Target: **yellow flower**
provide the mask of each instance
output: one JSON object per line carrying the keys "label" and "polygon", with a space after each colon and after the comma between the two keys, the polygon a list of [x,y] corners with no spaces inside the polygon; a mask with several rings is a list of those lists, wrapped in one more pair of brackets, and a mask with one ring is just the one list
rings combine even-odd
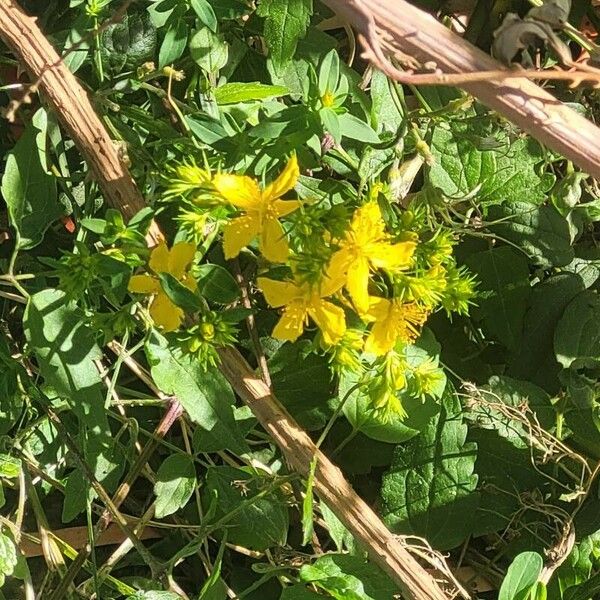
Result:
{"label": "yellow flower", "polygon": [[410,342],[414,341],[420,333],[418,328],[424,324],[428,315],[426,310],[413,303],[402,303],[399,299],[371,298],[370,306],[366,315],[368,319],[375,321],[365,344],[365,351],[378,356],[385,354],[393,349],[397,341]]}
{"label": "yellow flower", "polygon": [[369,274],[371,269],[384,269],[393,270],[409,267],[416,245],[415,241],[407,241],[394,244],[390,243],[390,237],[385,231],[385,226],[377,201],[370,201],[355,211],[350,227],[341,243],[341,247],[332,257],[328,270],[329,277],[334,280],[346,280],[345,284],[356,309],[361,315],[367,312],[369,308],[369,296],[368,292]]}
{"label": "yellow flower", "polygon": [[158,277],[158,273],[168,273],[190,289],[194,288],[196,284],[193,278],[187,271],[193,260],[196,248],[193,244],[182,242],[175,244],[170,251],[163,241],[152,250],[148,265],[155,275],[146,273],[132,276],[128,285],[128,291],[137,293],[153,295],[149,309],[150,314],[155,324],[161,327],[167,332],[176,330],[182,322],[184,313],[179,307],[174,304],[163,290]]}
{"label": "yellow flower", "polygon": [[310,316],[320,329],[325,343],[332,346],[341,339],[346,329],[345,317],[343,309],[324,299],[335,292],[336,288],[331,285],[331,281],[319,287],[296,281],[278,281],[259,277],[257,282],[268,304],[275,308],[284,307],[283,313],[272,334],[276,338],[281,340],[294,341],[303,333],[306,322]]}
{"label": "yellow flower", "polygon": [[300,201],[282,201],[281,197],[295,186],[299,175],[299,169],[296,157],[293,156],[277,179],[261,190],[257,181],[249,177],[227,174],[217,174],[213,181],[214,187],[229,203],[245,211],[243,215],[234,219],[225,227],[223,240],[224,254],[227,259],[233,258],[258,235],[261,253],[271,262],[285,262],[288,256],[289,248],[283,229],[278,219],[295,211],[300,205]]}

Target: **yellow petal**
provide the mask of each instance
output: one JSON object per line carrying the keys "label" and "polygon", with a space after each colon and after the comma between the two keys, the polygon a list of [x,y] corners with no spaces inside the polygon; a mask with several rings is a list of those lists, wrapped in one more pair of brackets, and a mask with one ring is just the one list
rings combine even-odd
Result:
{"label": "yellow petal", "polygon": [[306,316],[306,311],[303,304],[296,302],[286,307],[279,321],[272,332],[272,336],[277,339],[287,341],[295,341],[303,333]]}
{"label": "yellow petal", "polygon": [[265,218],[263,222],[260,240],[260,249],[265,258],[271,262],[285,262],[289,254],[289,247],[282,226],[276,218]]}
{"label": "yellow petal", "polygon": [[385,226],[378,203],[375,201],[371,201],[359,208],[355,211],[351,225],[351,230],[354,234],[355,242],[360,246],[364,246],[372,242],[383,238],[385,234]]}
{"label": "yellow petal", "polygon": [[155,273],[166,273],[169,269],[169,251],[165,242],[162,242],[153,249],[152,249],[149,261],[149,266]]}
{"label": "yellow petal", "polygon": [[331,345],[337,343],[344,335],[346,328],[345,315],[343,309],[327,301],[321,301],[309,309],[309,314],[322,332],[323,339],[326,344]]}
{"label": "yellow petal", "polygon": [[367,254],[372,264],[375,268],[392,269],[403,268],[410,265],[416,247],[416,243],[411,241],[407,241],[395,244],[383,243],[374,244],[368,249]]}
{"label": "yellow petal", "polygon": [[284,169],[274,182],[268,185],[263,192],[263,198],[267,201],[271,201],[279,198],[295,186],[299,175],[299,168],[296,156],[294,154],[288,162]]}
{"label": "yellow petal", "polygon": [[138,275],[133,275],[130,279],[128,285],[128,290],[131,292],[145,294],[150,294],[157,293],[160,289],[159,281],[155,278],[147,274],[140,274]]}
{"label": "yellow petal", "polygon": [[292,301],[300,296],[301,292],[300,288],[292,282],[288,282],[273,280],[266,278],[259,277],[257,280],[257,285],[262,292],[268,304],[275,308],[290,304]]}
{"label": "yellow petal", "polygon": [[192,262],[196,251],[196,245],[186,242],[179,242],[173,246],[169,254],[169,267],[168,272],[177,279],[180,280]]}
{"label": "yellow petal", "polygon": [[367,320],[376,321],[381,321],[387,318],[391,309],[391,303],[388,299],[377,297],[371,297],[368,310],[364,316]]}
{"label": "yellow petal", "polygon": [[228,202],[237,207],[248,210],[258,210],[261,204],[261,192],[257,181],[249,177],[227,174],[216,174],[213,180],[213,184],[216,189]]}
{"label": "yellow petal", "polygon": [[390,327],[387,320],[375,322],[367,339],[364,348],[365,352],[379,356],[385,354],[395,347],[397,336],[397,332],[394,327]]}
{"label": "yellow petal", "polygon": [[321,284],[320,294],[322,298],[334,293],[342,287],[346,282],[348,269],[352,259],[351,255],[346,248],[342,248],[333,255],[325,271]]}
{"label": "yellow petal", "polygon": [[163,328],[165,332],[175,331],[180,325],[183,318],[183,311],[172,302],[165,293],[161,291],[156,295],[151,304],[149,310],[151,316],[155,324]]}
{"label": "yellow petal", "polygon": [[224,227],[223,246],[224,254],[226,259],[230,259],[235,257],[239,254],[240,250],[249,244],[258,234],[260,230],[260,221],[258,215],[245,215],[234,219]]}
{"label": "yellow petal", "polygon": [[283,217],[289,215],[300,207],[301,202],[297,200],[282,200],[276,199],[272,204],[273,209],[278,217]]}
{"label": "yellow petal", "polygon": [[363,314],[367,312],[369,308],[369,296],[368,292],[369,274],[369,264],[367,259],[361,256],[357,258],[350,264],[347,275],[347,282],[346,286],[355,307],[359,314]]}

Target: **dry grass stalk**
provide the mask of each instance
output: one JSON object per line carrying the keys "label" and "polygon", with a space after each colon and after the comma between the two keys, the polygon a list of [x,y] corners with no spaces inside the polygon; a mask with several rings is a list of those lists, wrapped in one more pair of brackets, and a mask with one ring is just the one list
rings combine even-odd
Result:
{"label": "dry grass stalk", "polygon": [[[429,14],[402,0],[323,0],[335,11],[353,25],[366,52],[366,57],[387,74],[402,82],[417,84],[449,84],[461,87],[529,133],[538,140],[563,155],[593,177],[600,179],[600,129],[533,82],[506,68],[501,64],[445,27]],[[408,57],[417,64],[434,67],[435,73],[413,74],[397,70],[383,52],[382,44],[400,53],[399,60]],[[577,83],[587,79],[598,81],[598,72],[589,70],[560,76]],[[539,73],[542,78],[547,74]]]}

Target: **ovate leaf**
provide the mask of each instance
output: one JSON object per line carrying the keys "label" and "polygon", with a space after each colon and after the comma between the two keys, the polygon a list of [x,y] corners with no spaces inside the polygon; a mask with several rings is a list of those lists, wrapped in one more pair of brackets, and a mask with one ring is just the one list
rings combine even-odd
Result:
{"label": "ovate leaf", "polygon": [[510,363],[509,374],[514,377],[528,380],[553,393],[558,389],[558,374],[560,366],[556,359],[554,351],[554,334],[556,326],[567,306],[575,297],[585,289],[585,284],[581,276],[573,273],[560,272],[533,286],[525,317],[522,341],[518,352]]}
{"label": "ovate leaf", "polygon": [[18,559],[17,556],[17,552],[14,541],[4,533],[0,532],[0,586],[3,586],[6,577],[12,575],[17,564]]}
{"label": "ovate leaf", "polygon": [[124,69],[135,69],[145,62],[153,60],[155,55],[157,44],[157,31],[148,13],[144,10],[143,12],[126,15],[117,22],[109,24],[103,31],[100,45],[103,61],[112,69],[118,72]]}
{"label": "ovate leaf", "polygon": [[[255,499],[253,498],[271,482],[260,476],[252,474],[246,470],[225,466],[209,467],[206,478],[205,494],[209,503],[209,498],[216,499],[216,509],[215,518],[218,519],[232,512],[237,511],[225,525],[229,541],[261,552],[270,547],[285,544],[289,525],[288,511],[279,493],[274,492]],[[245,506],[240,509],[242,502]]]}
{"label": "ovate leaf", "polygon": [[196,483],[194,463],[188,455],[174,454],[165,459],[157,471],[157,480],[154,486],[154,491],[156,495],[155,516],[160,519],[175,512],[186,505],[192,494]]}
{"label": "ovate leaf", "polygon": [[499,592],[498,600],[526,600],[530,591],[535,585],[543,567],[543,559],[537,552],[524,552],[517,555],[509,567]]}
{"label": "ovate leaf", "polygon": [[208,27],[211,31],[216,32],[217,30],[217,20],[212,5],[206,0],[191,0],[191,5],[201,22]]}
{"label": "ovate leaf", "polygon": [[228,46],[223,37],[214,33],[207,26],[197,31],[190,41],[190,52],[193,59],[199,67],[208,73],[215,73],[227,63],[228,57]]}
{"label": "ovate leaf", "polygon": [[474,443],[465,443],[467,428],[463,421],[460,404],[455,394],[448,390],[444,397],[441,411],[418,436],[397,447],[389,471],[384,475],[381,489],[382,511],[386,523],[395,533],[414,534],[424,537],[437,549],[450,549],[461,543],[470,533],[473,527],[472,516],[478,505],[478,496],[476,492],[477,476],[473,473],[477,449]]}
{"label": "ovate leaf", "polygon": [[397,596],[398,590],[390,580],[378,567],[359,556],[336,554],[332,554],[318,558],[313,564],[303,566],[300,571],[300,580],[314,585],[338,600],[392,600]]}
{"label": "ovate leaf", "polygon": [[159,51],[159,68],[169,65],[181,57],[186,47],[188,38],[188,29],[185,21],[181,18],[169,19],[166,32]]}
{"label": "ovate leaf", "polygon": [[565,266],[571,262],[574,256],[574,251],[572,247],[568,221],[551,205],[537,206],[527,202],[511,202],[492,208],[489,213],[489,220],[497,221],[490,228],[501,237],[522,248],[529,255],[531,262],[544,268]]}
{"label": "ovate leaf", "polygon": [[47,228],[64,213],[58,201],[56,179],[46,172],[41,162],[38,150],[37,137],[40,131],[32,121],[26,128],[23,134],[7,158],[1,185],[1,190],[8,209],[9,218],[19,235],[18,244],[19,248],[31,248],[40,243]]}
{"label": "ovate leaf", "polygon": [[479,282],[478,290],[481,296],[477,299],[477,308],[472,315],[480,317],[486,330],[493,335],[510,350],[516,350],[521,342],[526,304],[530,293],[528,264],[525,257],[510,247],[498,247],[487,251],[474,254],[468,257],[467,264],[476,275]]}
{"label": "ovate leaf", "polygon": [[313,0],[262,0],[257,9],[257,14],[265,18],[264,35],[269,50],[272,63],[276,73],[280,74],[285,66],[293,58],[299,39],[305,36],[313,9]]}
{"label": "ovate leaf", "polygon": [[231,388],[217,369],[209,367],[205,369],[194,355],[183,352],[176,347],[172,347],[164,337],[154,331],[146,345],[146,351],[151,368],[152,375],[156,383],[163,392],[174,395],[188,413],[191,419],[205,431],[207,436],[214,436],[229,449],[237,453],[243,453],[248,450],[233,415],[233,408],[235,401]]}
{"label": "ovate leaf", "polygon": [[554,346],[557,360],[564,368],[594,367],[600,365],[600,298],[597,293],[587,290],[574,298],[566,308],[556,328],[554,336]]}
{"label": "ovate leaf", "polygon": [[284,344],[271,358],[268,364],[271,375],[273,388],[276,396],[302,427],[311,430],[323,428],[332,412],[328,402],[334,394],[334,386],[333,377],[328,365],[327,359],[314,353],[308,353],[304,343]]}

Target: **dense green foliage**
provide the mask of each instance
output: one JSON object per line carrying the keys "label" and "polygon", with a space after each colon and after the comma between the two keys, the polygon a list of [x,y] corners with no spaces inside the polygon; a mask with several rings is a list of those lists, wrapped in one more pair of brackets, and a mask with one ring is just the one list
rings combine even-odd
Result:
{"label": "dense green foliage", "polygon": [[[306,482],[289,470],[278,449],[219,371],[218,348],[234,344],[259,373],[264,358],[277,398],[331,458],[393,531],[419,548],[419,557],[441,550],[462,582],[478,598],[588,600],[600,595],[600,507],[597,475],[600,457],[600,406],[597,397],[600,368],[600,252],[596,238],[600,207],[598,183],[459,89],[401,87],[363,62],[348,31],[319,0],[137,0],[121,19],[112,20],[118,0],[23,1],[85,87],[149,205],[128,223],[105,203],[79,152],[41,96],[19,106],[16,123],[0,122],[2,168],[0,224],[0,598],[122,598],[152,600],[243,598],[247,600],[392,600],[399,591]],[[91,536],[92,553],[75,571],[70,526],[90,535],[107,502],[133,470],[137,476],[120,510],[133,525],[148,525],[149,539],[119,549]],[[585,23],[588,34],[600,21],[588,0],[572,8],[568,30],[559,27],[517,56],[553,66],[564,41],[575,55],[600,49],[577,30]],[[471,17],[464,36],[488,52],[507,9],[523,16],[540,1],[479,0],[461,3]],[[598,119],[598,91],[547,83],[555,95],[592,119]],[[2,103],[18,97],[26,82],[8,50],[2,50]],[[152,217],[161,225],[170,246],[149,252],[144,237]],[[156,430],[175,397],[185,412],[167,431]],[[451,3],[415,1],[453,26]],[[338,261],[343,282],[326,294],[320,287]],[[31,538],[46,538],[42,556],[30,554]],[[157,448],[138,465],[140,450],[153,439]],[[247,241],[235,227],[258,228]],[[268,236],[267,228],[276,227],[285,241]],[[351,275],[360,258],[366,273]]]}

